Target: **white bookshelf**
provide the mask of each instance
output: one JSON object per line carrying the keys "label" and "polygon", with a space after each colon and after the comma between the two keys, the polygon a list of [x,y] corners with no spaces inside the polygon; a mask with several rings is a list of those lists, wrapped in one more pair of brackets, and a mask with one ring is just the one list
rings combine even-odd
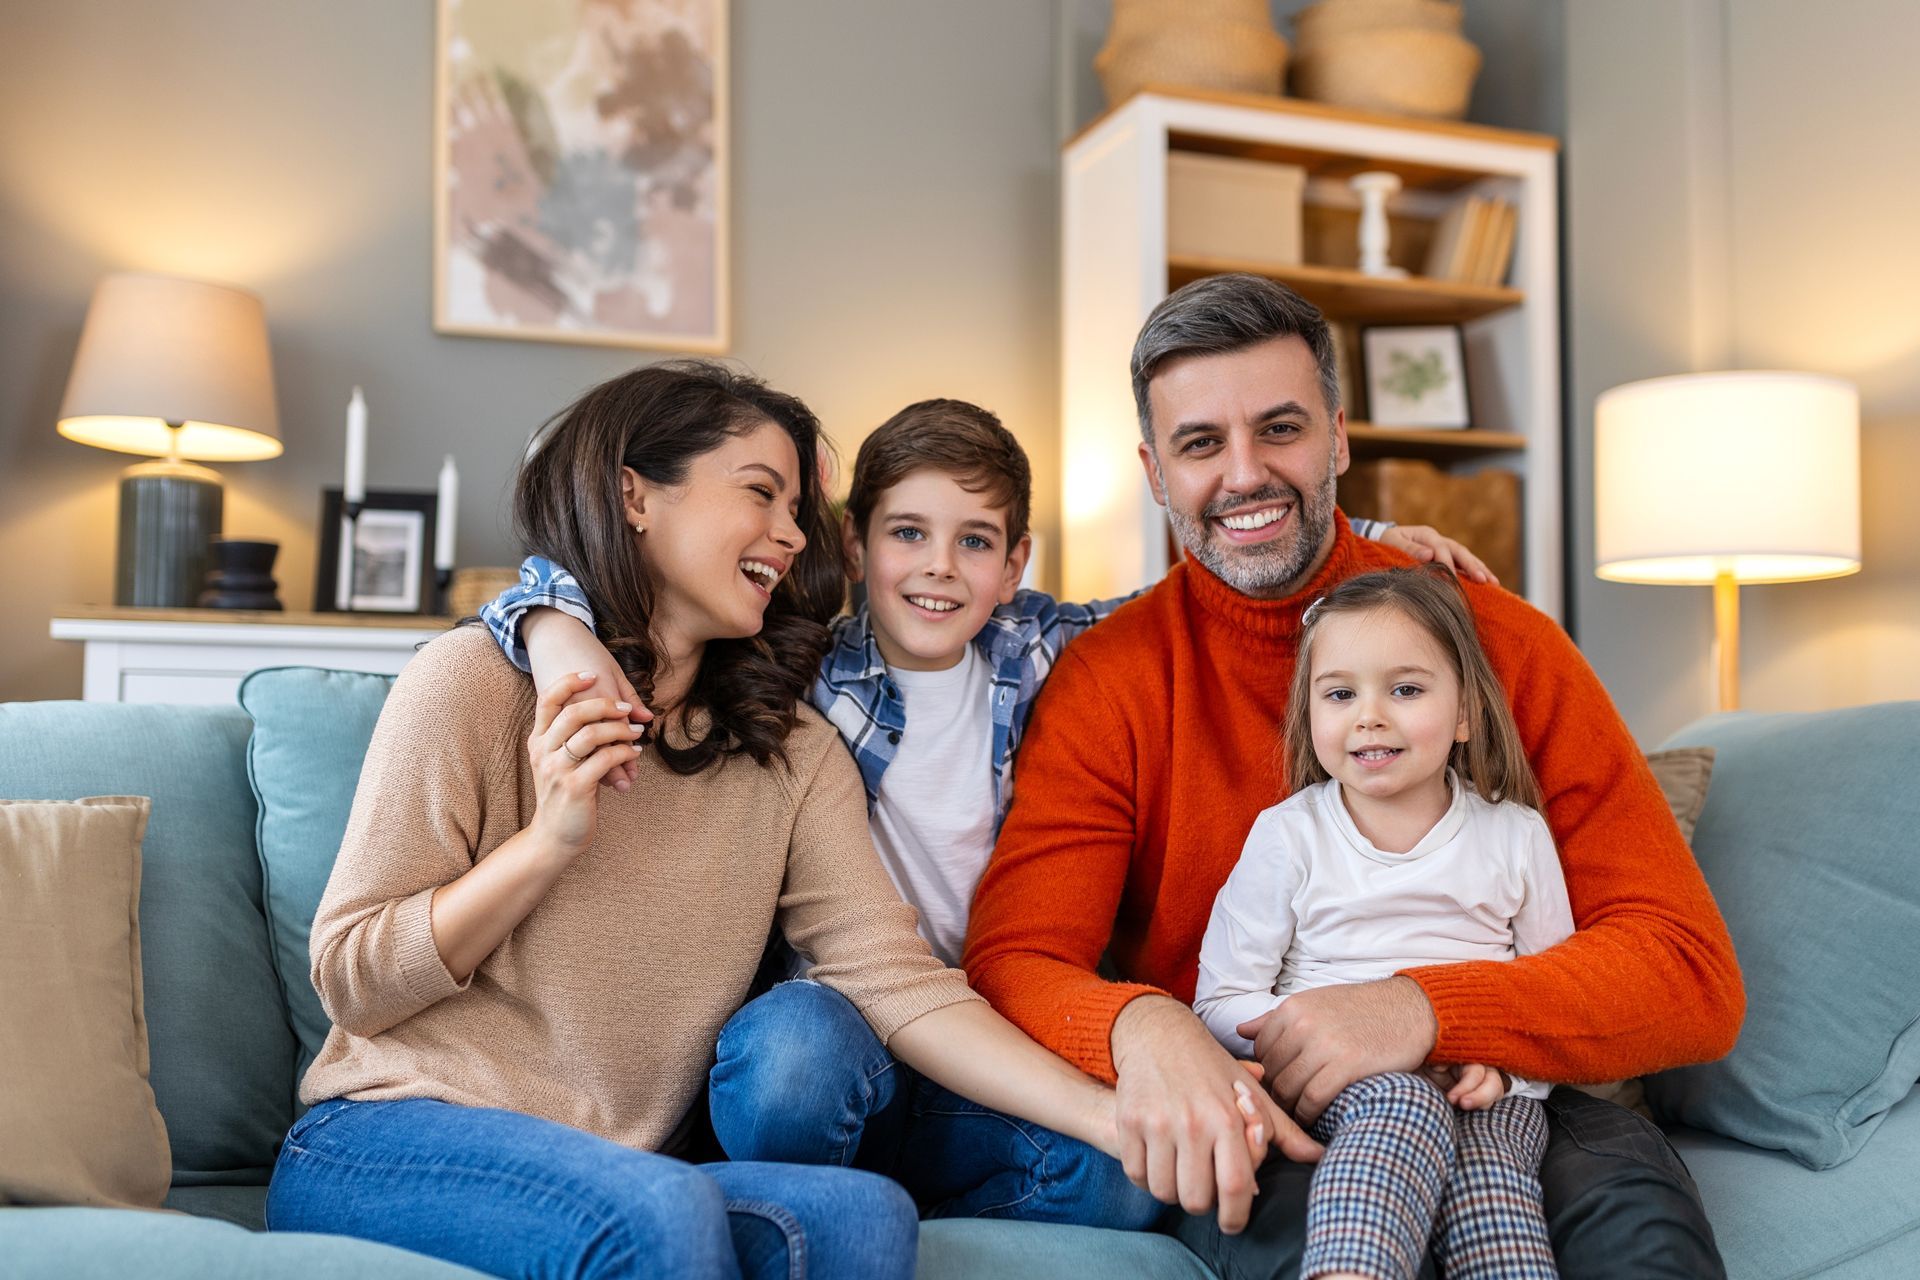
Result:
{"label": "white bookshelf", "polygon": [[[1344,323],[1460,323],[1465,333],[1473,427],[1463,432],[1381,431],[1350,423],[1355,456],[1419,456],[1459,469],[1502,466],[1522,476],[1523,593],[1540,609],[1559,618],[1563,600],[1562,421],[1556,207],[1557,142],[1541,135],[1360,113],[1280,98],[1151,90],[1106,113],[1067,144],[1063,158],[1063,583],[1066,599],[1090,599],[1125,593],[1157,580],[1169,568],[1165,514],[1151,499],[1136,457],[1138,431],[1127,372],[1130,349],[1146,314],[1174,287],[1208,274],[1245,268],[1287,283]],[[1376,280],[1340,264],[1271,268],[1214,259],[1170,258],[1167,251],[1167,158],[1175,150],[1201,151],[1299,165],[1308,171],[1307,205],[1352,203],[1344,179],[1363,169],[1395,170],[1406,185],[1389,210],[1401,226],[1434,222],[1452,202],[1474,194],[1502,197],[1516,204],[1518,229],[1510,272],[1502,286],[1474,286],[1430,279]]]}

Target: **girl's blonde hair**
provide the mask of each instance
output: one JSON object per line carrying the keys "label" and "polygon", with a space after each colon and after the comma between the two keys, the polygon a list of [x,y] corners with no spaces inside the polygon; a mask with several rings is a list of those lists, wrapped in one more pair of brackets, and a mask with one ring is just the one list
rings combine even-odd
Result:
{"label": "girl's blonde hair", "polygon": [[1488,802],[1513,801],[1540,811],[1543,800],[1504,693],[1483,650],[1463,592],[1451,571],[1437,564],[1373,572],[1341,582],[1306,611],[1282,734],[1283,773],[1289,794],[1329,779],[1315,752],[1311,732],[1312,654],[1315,636],[1329,617],[1393,608],[1422,628],[1446,655],[1459,682],[1462,711],[1470,733],[1467,741],[1455,743],[1447,763]]}

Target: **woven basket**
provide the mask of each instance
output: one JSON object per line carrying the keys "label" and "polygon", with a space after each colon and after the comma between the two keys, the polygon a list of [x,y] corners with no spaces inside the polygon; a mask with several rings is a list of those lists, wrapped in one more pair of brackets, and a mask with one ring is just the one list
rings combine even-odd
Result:
{"label": "woven basket", "polygon": [[1459,35],[1419,29],[1385,29],[1329,36],[1300,56],[1293,68],[1293,91],[1302,98],[1350,108],[1445,119],[1463,119],[1482,59],[1478,48]]}
{"label": "woven basket", "polygon": [[1519,590],[1522,583],[1520,514],[1521,480],[1515,473],[1496,468],[1465,475],[1451,474],[1424,460],[1399,458],[1355,461],[1337,485],[1340,508],[1351,516],[1433,526],[1461,540],[1475,552],[1509,588]]}
{"label": "woven basket", "polygon": [[505,589],[519,582],[518,570],[508,567],[481,567],[455,570],[448,589],[448,614],[456,619],[477,615],[481,607]]}
{"label": "woven basket", "polygon": [[1322,0],[1295,14],[1293,18],[1297,55],[1303,55],[1326,38],[1359,31],[1386,29],[1416,29],[1458,34],[1463,28],[1464,11],[1461,5],[1447,0]]}
{"label": "woven basket", "polygon": [[1273,28],[1266,0],[1115,0],[1107,42],[1093,60],[1110,106],[1117,106],[1149,84],[1209,90],[1281,94],[1289,47]]}

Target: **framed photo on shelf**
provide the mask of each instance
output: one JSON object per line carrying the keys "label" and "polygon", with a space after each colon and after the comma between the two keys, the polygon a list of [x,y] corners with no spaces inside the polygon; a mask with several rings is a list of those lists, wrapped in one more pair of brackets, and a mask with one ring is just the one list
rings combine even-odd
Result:
{"label": "framed photo on shelf", "polygon": [[348,558],[341,554],[348,526],[340,487],[323,489],[314,608],[316,612],[373,612],[415,614],[428,612],[434,597],[433,564],[437,506],[437,493],[369,489],[355,525],[351,583],[347,582]]}
{"label": "framed photo on shelf", "polygon": [[1378,427],[1448,430],[1467,429],[1471,424],[1463,336],[1459,325],[1371,326],[1360,331],[1362,378],[1366,393],[1367,421]]}
{"label": "framed photo on shelf", "polygon": [[529,4],[524,0],[438,0],[434,116],[433,326],[438,333],[720,354],[729,347],[728,0],[625,0],[617,4]]}

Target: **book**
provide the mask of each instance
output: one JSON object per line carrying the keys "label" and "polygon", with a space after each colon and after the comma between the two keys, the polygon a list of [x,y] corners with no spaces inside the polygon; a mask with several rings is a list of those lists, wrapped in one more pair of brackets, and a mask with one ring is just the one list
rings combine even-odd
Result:
{"label": "book", "polygon": [[1465,284],[1480,284],[1487,272],[1493,253],[1502,202],[1494,199],[1481,199],[1481,215],[1474,228],[1474,238],[1465,248],[1465,259],[1453,278]]}
{"label": "book", "polygon": [[1493,232],[1490,251],[1477,282],[1495,288],[1505,283],[1511,261],[1517,233],[1517,210],[1513,203],[1502,199],[1498,204],[1498,214]]}
{"label": "book", "polygon": [[1458,271],[1464,263],[1464,247],[1470,242],[1482,215],[1483,202],[1477,197],[1468,197],[1454,202],[1439,222],[1431,242],[1423,274],[1434,279],[1456,279]]}

